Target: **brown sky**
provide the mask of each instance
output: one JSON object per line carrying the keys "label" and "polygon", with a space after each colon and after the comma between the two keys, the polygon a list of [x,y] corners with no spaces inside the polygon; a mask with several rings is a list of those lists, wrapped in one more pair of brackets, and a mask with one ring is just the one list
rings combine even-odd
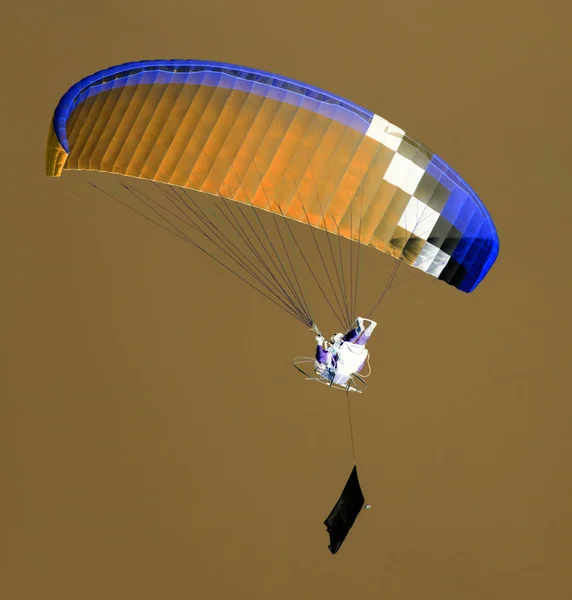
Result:
{"label": "brown sky", "polygon": [[[572,55],[569,2],[484,2],[383,2],[316,0],[281,2],[218,0],[203,3],[138,0],[52,3],[35,1],[3,8],[2,35],[3,188],[0,227],[0,457],[0,597],[9,600],[224,599],[362,598],[446,600],[572,598],[572,411],[569,394],[571,269],[569,264]],[[235,282],[186,245],[89,190],[79,173],[52,180],[44,176],[44,150],[49,121],[60,95],[77,80],[108,65],[148,58],[203,58],[249,65],[306,81],[346,97],[392,121],[439,153],[475,187],[498,225],[501,256],[487,280],[470,296],[443,285],[432,287],[431,302],[418,305],[394,303],[380,312],[385,327],[371,342],[373,373],[367,393],[353,401],[354,426],[360,476],[371,510],[361,514],[338,556],[329,555],[323,523],[352,467],[344,395],[301,380],[292,369],[291,357],[313,351],[311,334],[241,283]],[[223,366],[203,360],[223,343],[233,348],[233,360]]]}

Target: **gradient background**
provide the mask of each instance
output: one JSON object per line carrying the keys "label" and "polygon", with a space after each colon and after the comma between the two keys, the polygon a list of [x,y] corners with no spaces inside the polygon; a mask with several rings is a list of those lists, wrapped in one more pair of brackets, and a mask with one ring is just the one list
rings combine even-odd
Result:
{"label": "gradient background", "polygon": [[[3,76],[1,97],[3,186],[0,227],[0,596],[4,599],[305,599],[325,598],[566,600],[572,597],[572,410],[569,391],[571,270],[569,261],[572,56],[569,6],[564,2],[384,2],[307,0],[284,3],[221,0],[201,3],[140,0],[50,3],[37,1],[4,7],[0,38]],[[331,557],[323,524],[352,467],[344,396],[298,378],[289,361],[312,350],[309,332],[191,248],[88,188],[80,172],[53,181],[44,176],[45,142],[52,111],[67,87],[94,71],[129,60],[191,57],[233,62],[280,73],[338,93],[384,116],[441,155],[473,185],[495,219],[501,242],[500,258],[485,282],[469,297],[444,285],[432,286],[431,302],[380,313],[384,326],[371,342],[373,373],[368,392],[353,403],[360,481],[372,510],[362,513],[338,555]],[[203,361],[223,344],[233,350],[234,359],[225,365]]]}

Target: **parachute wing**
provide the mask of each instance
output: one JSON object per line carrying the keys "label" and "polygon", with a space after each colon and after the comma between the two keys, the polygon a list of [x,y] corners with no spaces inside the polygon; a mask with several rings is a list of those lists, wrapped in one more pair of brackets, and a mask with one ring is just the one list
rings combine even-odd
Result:
{"label": "parachute wing", "polygon": [[471,292],[487,274],[499,253],[498,237],[491,218],[474,192],[443,160],[383,118],[347,100],[305,84],[270,73],[229,64],[194,60],[154,60],[123,64],[101,71],[78,82],[63,96],[55,111],[47,147],[47,175],[59,176],[64,169],[87,169],[139,177],[218,195],[284,216],[378,249],[465,292]]}

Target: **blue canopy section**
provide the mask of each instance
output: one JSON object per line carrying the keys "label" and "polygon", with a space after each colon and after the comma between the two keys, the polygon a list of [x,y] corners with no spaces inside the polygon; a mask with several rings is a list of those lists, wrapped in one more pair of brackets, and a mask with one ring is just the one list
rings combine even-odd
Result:
{"label": "blue canopy section", "polygon": [[257,86],[260,90],[260,95],[307,108],[336,120],[363,133],[366,132],[373,117],[373,113],[341,97],[298,81],[259,70],[221,62],[194,60],[149,60],[147,61],[131,62],[109,68],[95,73],[83,79],[69,89],[59,102],[54,115],[54,129],[60,143],[66,152],[69,152],[66,130],[66,123],[69,115],[78,103],[107,89],[147,83],[183,83],[209,85],[243,90],[250,93],[257,93]]}
{"label": "blue canopy section", "polygon": [[435,154],[426,171],[440,182],[450,193],[440,215],[450,226],[448,238],[455,241],[450,260],[440,277],[464,292],[472,292],[484,278],[494,263],[499,253],[499,238],[491,216],[470,186],[446,163]]}

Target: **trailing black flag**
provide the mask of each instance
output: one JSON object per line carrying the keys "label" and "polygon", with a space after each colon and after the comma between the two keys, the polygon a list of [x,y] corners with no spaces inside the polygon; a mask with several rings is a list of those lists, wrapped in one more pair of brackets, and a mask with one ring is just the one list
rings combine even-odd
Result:
{"label": "trailing black flag", "polygon": [[359,513],[364,505],[365,501],[359,482],[356,465],[354,467],[338,501],[327,518],[324,522],[330,537],[329,551],[334,554],[338,551],[355,521]]}

